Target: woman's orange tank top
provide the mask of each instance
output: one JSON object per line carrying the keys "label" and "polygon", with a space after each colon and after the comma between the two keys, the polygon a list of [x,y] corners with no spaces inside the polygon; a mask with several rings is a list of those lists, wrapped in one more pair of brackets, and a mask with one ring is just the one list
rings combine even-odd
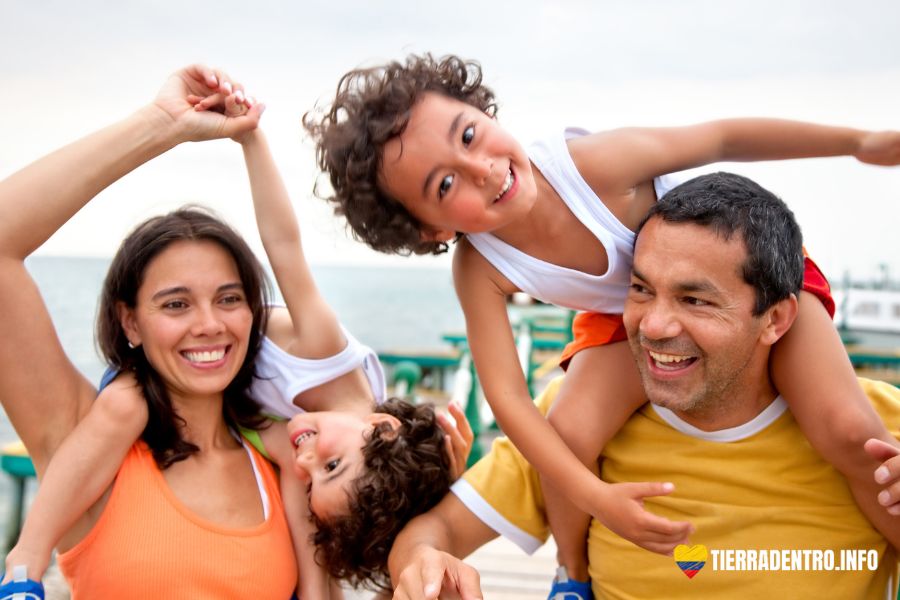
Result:
{"label": "woman's orange tank top", "polygon": [[119,471],[107,504],[95,526],[76,546],[58,557],[58,562],[71,588],[73,600],[89,600],[119,598],[133,600],[189,599],[194,600],[254,599],[289,600],[295,588],[298,576],[294,552],[273,467],[252,448],[250,453],[268,500],[268,516],[260,525],[249,528],[228,528],[205,520],[191,513],[171,491],[145,443],[139,440],[128,453]]}

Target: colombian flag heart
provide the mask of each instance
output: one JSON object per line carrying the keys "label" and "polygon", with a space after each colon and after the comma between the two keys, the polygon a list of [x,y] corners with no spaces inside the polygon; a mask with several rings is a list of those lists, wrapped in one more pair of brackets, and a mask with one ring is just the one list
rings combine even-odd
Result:
{"label": "colombian flag heart", "polygon": [[700,544],[689,546],[683,544],[677,546],[674,551],[674,558],[677,565],[684,573],[688,578],[692,578],[704,567],[708,557],[708,551],[706,546]]}

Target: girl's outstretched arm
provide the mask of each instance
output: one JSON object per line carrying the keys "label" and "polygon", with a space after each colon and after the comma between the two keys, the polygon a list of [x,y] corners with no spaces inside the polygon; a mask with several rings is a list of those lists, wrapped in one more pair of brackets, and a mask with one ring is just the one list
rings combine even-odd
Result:
{"label": "girl's outstretched arm", "polygon": [[[97,501],[110,486],[126,454],[145,428],[148,416],[147,406],[132,376],[123,375],[101,392],[85,417],[65,440],[49,463],[16,545],[6,556],[6,574],[11,573],[14,566],[26,565],[29,579],[40,581],[49,563],[52,549],[59,544],[64,551],[68,545],[63,537],[83,514]],[[76,531],[67,536],[74,540],[80,539],[85,532]]]}
{"label": "girl's outstretched arm", "polygon": [[590,185],[602,193],[622,193],[659,175],[722,161],[756,161],[841,156],[853,156],[862,162],[881,165],[900,165],[900,132],[888,131],[876,132],[787,120],[760,118],[740,118],[712,121],[689,126],[665,128],[625,128],[597,133],[571,142],[576,164]]}
{"label": "girl's outstretched arm", "polygon": [[237,139],[242,145],[248,172],[259,233],[278,285],[289,311],[294,332],[291,348],[284,348],[293,354],[310,358],[324,358],[340,352],[347,343],[334,312],[319,292],[303,253],[299,226],[286,189],[274,161],[262,131],[257,129]]}
{"label": "girl's outstretched arm", "polygon": [[37,471],[41,477],[52,455],[86,412],[97,393],[92,385],[79,373],[65,355],[37,287],[25,269],[24,260],[104,188],[137,167],[182,142],[230,136],[256,127],[258,111],[231,120],[217,113],[197,113],[186,99],[189,93],[207,95],[230,82],[224,74],[205,67],[191,65],[171,75],[153,102],[129,117],[69,145],[29,165],[0,183],[0,291],[6,303],[0,314],[0,400],[34,462]]}

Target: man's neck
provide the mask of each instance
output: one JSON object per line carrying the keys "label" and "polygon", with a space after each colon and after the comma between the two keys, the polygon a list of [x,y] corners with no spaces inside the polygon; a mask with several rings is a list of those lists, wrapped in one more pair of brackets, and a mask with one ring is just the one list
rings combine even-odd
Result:
{"label": "man's neck", "polygon": [[685,422],[703,431],[717,431],[737,427],[751,421],[766,409],[775,399],[778,394],[767,377],[765,383],[754,389],[734,389],[739,386],[729,386],[716,401],[712,402],[710,407],[689,411],[671,411],[678,417]]}

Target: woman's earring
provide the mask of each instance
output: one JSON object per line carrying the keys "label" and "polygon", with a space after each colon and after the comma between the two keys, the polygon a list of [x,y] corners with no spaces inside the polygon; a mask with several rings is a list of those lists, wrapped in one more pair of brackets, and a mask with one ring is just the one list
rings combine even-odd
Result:
{"label": "woman's earring", "polygon": [[134,349],[135,347],[135,345],[129,340],[127,343],[127,344],[130,349]]}

